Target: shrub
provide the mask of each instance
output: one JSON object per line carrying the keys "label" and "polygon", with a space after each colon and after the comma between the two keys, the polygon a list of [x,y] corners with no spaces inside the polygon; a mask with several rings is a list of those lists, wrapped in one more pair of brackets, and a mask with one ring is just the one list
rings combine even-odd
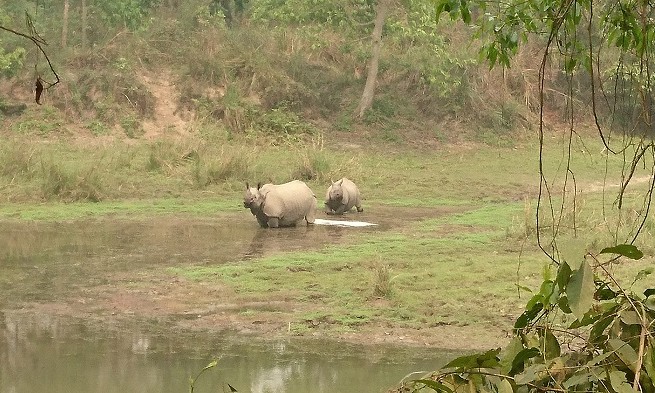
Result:
{"label": "shrub", "polygon": [[102,200],[103,190],[103,182],[97,170],[98,164],[89,168],[79,167],[67,168],[51,159],[45,158],[41,160],[40,172],[41,182],[41,190],[43,198],[48,200],[58,198],[70,201],[83,201],[83,200],[95,202]]}

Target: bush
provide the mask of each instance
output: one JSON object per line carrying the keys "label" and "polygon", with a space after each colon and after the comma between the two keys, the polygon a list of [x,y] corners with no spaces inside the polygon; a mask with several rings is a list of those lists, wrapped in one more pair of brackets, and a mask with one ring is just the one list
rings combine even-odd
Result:
{"label": "bush", "polygon": [[[624,244],[602,250],[594,259],[596,273],[585,259],[577,269],[573,269],[565,262],[560,264],[556,278],[546,277],[539,291],[529,301],[524,312],[515,322],[513,338],[506,347],[456,358],[439,371],[418,380],[408,382],[394,391],[399,392],[417,392],[427,390],[451,393],[464,388],[476,391],[521,392],[572,391],[627,392],[632,391],[655,392],[655,346],[653,326],[655,322],[655,288],[648,288],[641,294],[632,293],[620,287],[605,267],[609,262],[597,260],[604,253],[638,260],[644,255],[635,246]],[[652,268],[639,272],[635,281],[652,274]],[[567,326],[558,328],[556,321],[569,321]]]}
{"label": "bush", "polygon": [[103,182],[99,174],[96,165],[88,168],[78,167],[66,168],[62,165],[50,159],[42,158],[40,167],[41,189],[42,195],[44,199],[49,200],[57,198],[69,201],[86,201],[97,202],[102,200],[103,190]]}

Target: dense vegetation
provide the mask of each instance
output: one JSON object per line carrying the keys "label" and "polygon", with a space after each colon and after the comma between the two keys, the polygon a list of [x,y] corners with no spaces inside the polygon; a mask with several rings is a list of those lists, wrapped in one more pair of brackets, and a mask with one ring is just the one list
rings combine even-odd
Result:
{"label": "dense vegetation", "polygon": [[[205,139],[232,137],[258,133],[286,142],[322,132],[341,135],[364,127],[376,129],[376,137],[394,142],[412,137],[412,130],[420,131],[422,136],[450,140],[507,132],[527,123],[534,98],[533,76],[524,70],[503,81],[499,71],[488,73],[477,66],[477,53],[467,45],[469,34],[463,26],[454,22],[436,28],[430,1],[413,1],[390,12],[385,25],[374,105],[359,122],[352,116],[363,90],[371,47],[370,31],[374,17],[374,4],[366,1],[330,1],[317,8],[313,2],[250,1],[244,11],[226,20],[223,9],[208,1],[178,2],[128,1],[96,2],[57,1],[44,3],[7,2],[0,15],[3,25],[21,32],[26,10],[39,36],[48,38],[46,49],[63,82],[45,92],[46,108],[27,107],[19,118],[11,114],[16,102],[26,102],[37,75],[49,83],[57,81],[41,53],[29,40],[5,32],[2,36],[3,108],[5,128],[13,133],[53,137],[71,134],[93,137],[111,135],[139,139],[158,118],[181,119],[186,127],[202,134]],[[174,86],[173,96],[161,97],[156,90],[159,85]],[[157,109],[164,97],[172,101],[167,114]],[[176,124],[168,124],[175,134]]]}
{"label": "dense vegetation", "polygon": [[[486,39],[481,49],[492,66],[497,62],[509,67],[520,45],[527,40],[530,33],[544,36],[540,76],[540,95],[544,95],[547,65],[551,56],[562,59],[563,68],[569,81],[568,99],[586,95],[576,85],[582,83],[591,94],[592,112],[599,138],[610,156],[622,156],[624,167],[612,212],[602,212],[606,220],[619,219],[611,225],[616,235],[608,248],[596,245],[574,254],[562,252],[565,242],[580,239],[575,222],[570,233],[561,225],[562,213],[572,198],[574,210],[577,196],[576,173],[570,166],[572,150],[564,152],[566,171],[560,196],[554,202],[551,181],[542,165],[536,220],[536,236],[539,246],[557,269],[554,276],[545,275],[540,289],[528,302],[514,325],[512,341],[505,347],[455,359],[426,379],[410,383],[406,391],[432,390],[451,393],[461,388],[477,391],[520,392],[558,391],[655,392],[655,287],[650,279],[645,291],[634,290],[634,283],[653,273],[652,267],[640,271],[631,284],[620,282],[612,272],[612,266],[622,259],[641,259],[644,253],[634,244],[652,219],[650,210],[655,182],[655,145],[652,138],[652,85],[650,69],[653,63],[653,10],[651,4],[635,2],[592,1],[554,2],[534,0],[497,4],[485,1],[464,2],[445,0],[436,2],[438,14],[446,12],[477,29]],[[625,191],[633,179],[637,167],[648,168],[649,186],[638,198],[637,205],[624,211]],[[583,120],[571,105],[569,112],[569,142],[573,142]],[[544,163],[543,103],[540,124],[540,166]]]}

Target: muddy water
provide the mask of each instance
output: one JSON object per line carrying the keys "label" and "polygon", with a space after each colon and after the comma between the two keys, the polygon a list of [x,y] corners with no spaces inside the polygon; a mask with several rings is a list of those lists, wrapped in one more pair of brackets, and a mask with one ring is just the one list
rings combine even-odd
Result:
{"label": "muddy water", "polygon": [[[157,218],[152,220],[115,220],[109,219],[56,223],[0,222],[0,393],[46,392],[188,392],[188,379],[215,358],[220,357],[219,366],[209,371],[199,379],[195,392],[223,391],[224,383],[229,383],[241,392],[263,393],[350,392],[380,392],[393,385],[410,371],[434,369],[445,361],[443,353],[380,346],[376,347],[306,341],[299,338],[279,341],[245,339],[239,335],[183,332],[178,328],[140,321],[133,324],[103,327],[80,318],[45,312],[47,306],[63,303],[74,310],[77,297],[82,303],[87,289],[108,284],[108,277],[120,274],[128,277],[150,267],[216,264],[234,260],[243,260],[279,251],[318,247],[329,242],[339,242],[351,231],[379,231],[393,225],[393,217],[381,215],[382,219],[375,228],[345,228],[326,226],[300,227],[281,230],[264,230],[257,227],[256,222],[228,217],[220,219]],[[365,215],[356,218],[369,222]]]}
{"label": "muddy water", "polygon": [[444,363],[439,355],[426,352],[419,354],[398,348],[380,347],[362,347],[297,339],[277,341],[244,340],[237,336],[227,334],[207,336],[143,332],[138,330],[118,332],[92,330],[82,323],[72,323],[55,317],[5,313],[0,315],[0,393],[47,392],[51,393],[90,392],[116,393],[135,392],[177,393],[189,390],[189,378],[195,375],[213,359],[219,359],[217,367],[209,370],[197,380],[195,392],[214,392],[229,391],[226,382],[241,392],[266,393],[280,392],[295,393],[383,392],[387,388],[396,384],[407,373],[418,370],[431,370]]}

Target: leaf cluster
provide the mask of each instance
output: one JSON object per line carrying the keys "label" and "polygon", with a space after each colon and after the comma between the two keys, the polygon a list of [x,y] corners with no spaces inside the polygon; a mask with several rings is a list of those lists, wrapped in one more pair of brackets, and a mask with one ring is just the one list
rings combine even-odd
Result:
{"label": "leaf cluster", "polygon": [[[470,392],[586,392],[590,391],[609,392],[655,392],[655,288],[648,288],[641,294],[628,293],[611,280],[600,279],[587,261],[583,261],[577,269],[573,269],[565,262],[560,265],[555,279],[545,279],[539,291],[530,300],[514,326],[514,337],[506,347],[456,358],[446,365],[438,372],[424,378],[406,383],[397,392],[416,392],[429,390],[451,393],[467,386]],[[624,244],[602,250],[599,254],[617,254],[622,257],[638,259],[643,255],[636,247]],[[554,321],[559,319],[572,321],[563,328],[558,328]]]}

